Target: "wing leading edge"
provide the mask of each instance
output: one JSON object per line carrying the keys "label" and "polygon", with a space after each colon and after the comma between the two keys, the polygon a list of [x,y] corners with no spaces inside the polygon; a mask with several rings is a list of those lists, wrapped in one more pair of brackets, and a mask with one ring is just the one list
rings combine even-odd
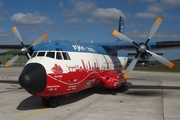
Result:
{"label": "wing leading edge", "polygon": [[[113,42],[109,43],[93,43],[102,47],[107,51],[114,51],[121,50],[125,50],[129,51],[137,49],[134,46],[127,43],[121,42]],[[180,41],[168,41],[152,42],[150,41],[148,45],[151,49],[152,50],[169,50],[176,49],[180,49]],[[137,43],[140,44],[140,43],[141,42]]]}
{"label": "wing leading edge", "polygon": [[[22,46],[20,45],[15,44],[17,45],[0,45],[0,49],[5,50],[18,50],[22,48]],[[25,45],[25,47],[29,47],[31,45]]]}

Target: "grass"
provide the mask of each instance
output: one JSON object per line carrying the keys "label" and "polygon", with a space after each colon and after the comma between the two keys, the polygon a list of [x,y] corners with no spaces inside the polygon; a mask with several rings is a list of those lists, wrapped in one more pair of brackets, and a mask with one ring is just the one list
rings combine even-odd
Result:
{"label": "grass", "polygon": [[155,64],[154,66],[148,67],[135,67],[134,70],[143,71],[154,71],[167,72],[180,72],[180,63],[173,63],[175,64],[173,68],[171,69],[164,65],[159,63],[160,64]]}

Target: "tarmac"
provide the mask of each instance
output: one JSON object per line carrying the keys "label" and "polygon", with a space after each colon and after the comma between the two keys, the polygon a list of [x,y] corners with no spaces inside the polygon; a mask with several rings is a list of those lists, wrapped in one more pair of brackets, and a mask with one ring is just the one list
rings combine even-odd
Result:
{"label": "tarmac", "polygon": [[44,108],[41,102],[41,98],[32,96],[19,86],[18,82],[18,78],[23,68],[21,67],[11,67],[7,68],[3,67],[0,67],[0,120],[180,120],[180,73],[174,73],[152,72],[147,72],[133,71],[129,80],[133,84],[128,91],[124,93],[121,93],[116,90],[111,90],[107,89],[100,85],[96,87],[85,90],[71,95],[67,97],[60,100],[60,106],[56,108]]}

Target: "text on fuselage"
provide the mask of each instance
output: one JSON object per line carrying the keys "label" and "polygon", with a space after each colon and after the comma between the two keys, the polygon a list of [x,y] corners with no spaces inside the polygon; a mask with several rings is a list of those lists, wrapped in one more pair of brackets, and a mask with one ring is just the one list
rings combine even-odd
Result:
{"label": "text on fuselage", "polygon": [[93,48],[89,47],[85,47],[80,45],[72,45],[73,49],[79,51],[83,51],[96,52]]}

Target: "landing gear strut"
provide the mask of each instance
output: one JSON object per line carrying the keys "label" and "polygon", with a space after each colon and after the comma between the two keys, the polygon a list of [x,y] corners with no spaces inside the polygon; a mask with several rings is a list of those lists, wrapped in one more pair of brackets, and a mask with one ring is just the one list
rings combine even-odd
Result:
{"label": "landing gear strut", "polygon": [[49,98],[42,98],[42,103],[44,107],[49,107],[54,108],[58,106],[59,106],[59,99],[61,98],[57,97],[51,97]]}

